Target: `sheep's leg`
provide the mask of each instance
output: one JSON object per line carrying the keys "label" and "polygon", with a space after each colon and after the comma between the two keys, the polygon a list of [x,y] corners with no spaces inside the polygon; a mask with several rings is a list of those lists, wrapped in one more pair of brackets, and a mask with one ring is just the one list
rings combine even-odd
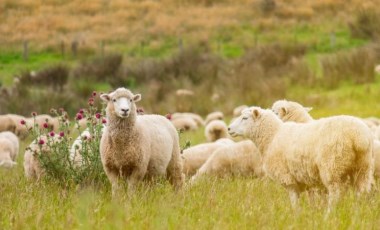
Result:
{"label": "sheep's leg", "polygon": [[119,192],[120,188],[120,175],[118,171],[119,170],[112,170],[107,167],[105,167],[105,172],[111,184],[112,188],[112,197],[116,197]]}
{"label": "sheep's leg", "polygon": [[360,159],[359,158],[360,163],[358,163],[361,167],[357,172],[357,174],[353,176],[354,180],[354,184],[358,194],[359,195],[365,192],[369,193],[374,182],[373,174],[374,170],[374,164],[373,159],[370,159],[370,157],[365,158],[363,155]]}
{"label": "sheep's leg", "polygon": [[299,209],[299,204],[300,189],[298,185],[289,185],[287,186],[286,187],[287,191],[288,191],[292,207],[295,211],[298,211]]}
{"label": "sheep's leg", "polygon": [[184,175],[182,172],[183,170],[182,159],[180,155],[180,149],[178,145],[178,144],[174,146],[172,157],[167,167],[167,176],[169,180],[169,182],[173,185],[176,190],[178,190],[182,188],[184,184]]}
{"label": "sheep's leg", "polygon": [[343,186],[344,185],[337,183],[335,183],[328,186],[328,207],[327,212],[325,217],[327,217],[329,215],[336,204],[337,201],[339,200],[341,192],[341,186]]}
{"label": "sheep's leg", "polygon": [[133,197],[131,196],[135,193],[136,187],[139,181],[140,181],[143,179],[146,172],[146,170],[136,169],[135,170],[134,169],[129,177],[127,177],[128,195],[128,197]]}

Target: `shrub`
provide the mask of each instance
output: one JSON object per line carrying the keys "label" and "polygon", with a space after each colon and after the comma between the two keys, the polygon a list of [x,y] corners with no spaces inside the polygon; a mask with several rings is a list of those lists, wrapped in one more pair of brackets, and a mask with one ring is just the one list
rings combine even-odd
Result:
{"label": "shrub", "polygon": [[[106,178],[102,165],[99,152],[100,141],[102,133],[103,124],[105,121],[103,113],[99,113],[98,108],[93,106],[94,100],[92,96],[89,101],[89,108],[80,110],[76,117],[76,122],[83,118],[87,118],[87,128],[90,134],[89,138],[86,136],[81,137],[82,141],[82,147],[79,149],[82,160],[82,165],[75,165],[73,159],[70,158],[71,138],[69,136],[71,125],[67,117],[67,113],[61,109],[60,111],[52,110],[52,112],[58,116],[60,125],[59,129],[59,133],[49,132],[49,129],[41,129],[37,126],[30,128],[30,133],[35,140],[41,140],[41,137],[46,137],[46,144],[43,140],[40,145],[41,147],[45,144],[47,148],[51,150],[50,154],[39,154],[38,159],[46,174],[46,179],[55,181],[63,185],[66,185],[71,183],[83,185],[90,184],[95,184],[104,182]],[[78,132],[80,135],[81,132],[78,127]]]}
{"label": "shrub", "polygon": [[380,11],[372,8],[368,8],[370,9],[361,9],[356,12],[354,21],[348,24],[351,32],[351,35],[354,37],[368,39],[372,39],[374,40],[379,38],[380,36]]}

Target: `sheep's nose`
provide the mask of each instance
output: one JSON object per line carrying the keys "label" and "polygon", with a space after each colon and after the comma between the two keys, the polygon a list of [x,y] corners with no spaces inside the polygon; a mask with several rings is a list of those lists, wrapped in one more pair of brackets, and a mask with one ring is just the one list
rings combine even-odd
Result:
{"label": "sheep's nose", "polygon": [[228,127],[228,131],[230,131],[230,127]]}
{"label": "sheep's nose", "polygon": [[128,109],[121,109],[123,113],[124,112],[126,113],[130,110]]}

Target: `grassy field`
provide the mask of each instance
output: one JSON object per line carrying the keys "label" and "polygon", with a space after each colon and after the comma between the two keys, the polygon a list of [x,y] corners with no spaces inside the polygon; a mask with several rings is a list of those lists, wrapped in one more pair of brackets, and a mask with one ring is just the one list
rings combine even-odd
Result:
{"label": "grassy field", "polygon": [[[227,179],[205,178],[196,185],[176,193],[166,181],[151,186],[141,185],[133,197],[129,198],[125,194],[116,199],[111,199],[110,186],[107,181],[105,185],[79,188],[74,186],[63,188],[51,182],[32,183],[27,181],[23,175],[22,154],[18,159],[19,166],[11,170],[0,169],[0,229],[377,229],[380,223],[380,194],[376,192],[364,197],[357,198],[352,191],[348,191],[329,217],[324,219],[325,209],[327,204],[323,196],[316,197],[315,201],[310,203],[306,196],[302,196],[300,212],[295,212],[291,209],[289,199],[285,189],[270,180],[253,178],[231,178]],[[182,145],[188,139],[194,144],[204,141],[203,130],[181,136]],[[25,147],[24,141],[21,149]]]}

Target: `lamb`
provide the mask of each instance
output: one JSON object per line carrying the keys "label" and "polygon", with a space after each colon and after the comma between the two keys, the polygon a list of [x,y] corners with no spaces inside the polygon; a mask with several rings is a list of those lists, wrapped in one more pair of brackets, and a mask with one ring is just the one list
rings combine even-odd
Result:
{"label": "lamb", "polygon": [[163,116],[157,115],[143,115],[137,116],[136,107],[135,103],[141,100],[141,94],[135,94],[125,88],[120,88],[108,94],[103,94],[99,97],[107,103],[106,112],[107,124],[101,139],[100,147],[100,151],[102,163],[107,176],[112,185],[112,193],[115,197],[120,187],[120,179],[126,179],[130,193],[133,191],[137,182],[143,179],[153,179],[154,177],[166,175],[170,182],[176,189],[180,189],[183,185],[184,181],[184,176],[182,172],[182,160],[180,156],[179,136],[175,128],[168,119]]}
{"label": "lamb", "polygon": [[282,122],[272,111],[262,109],[258,107],[252,107],[243,111],[241,116],[229,126],[230,136],[243,136],[251,139],[258,147],[263,156],[263,168],[266,175],[278,182],[288,190],[293,208],[296,208],[300,193],[304,190],[319,186],[327,188],[329,196],[327,214],[331,211],[332,205],[339,197],[347,181],[351,182],[359,193],[370,192],[373,181],[373,172],[374,164],[372,152],[373,140],[370,130],[360,119],[349,116],[335,116],[321,119],[307,123]]}
{"label": "lamb", "polygon": [[39,181],[45,174],[45,173],[39,161],[38,156],[38,155],[43,154],[52,154],[50,148],[48,144],[48,138],[50,139],[50,144],[53,145],[61,141],[61,139],[58,134],[52,137],[49,137],[47,135],[43,135],[33,141],[32,142],[26,149],[24,156],[24,167],[25,175],[28,180],[35,180]]}
{"label": "lamb", "polygon": [[313,108],[306,108],[296,102],[284,100],[280,100],[275,102],[272,106],[272,110],[279,118],[285,122],[288,121],[292,121],[300,123],[304,123],[308,122],[313,121],[313,118],[308,113]]}
{"label": "lamb", "polygon": [[245,109],[249,107],[246,105],[241,105],[239,106],[235,108],[234,107],[233,113],[233,117],[237,117],[241,115],[241,112]]}
{"label": "lamb", "polygon": [[206,125],[212,121],[215,120],[223,120],[224,116],[224,114],[222,112],[218,111],[214,112],[213,112],[207,115],[205,122],[205,126]]}
{"label": "lamb", "polygon": [[9,131],[15,133],[16,125],[14,121],[13,121],[9,115],[0,115],[0,132]]}
{"label": "lamb", "polygon": [[258,149],[253,142],[249,140],[245,140],[234,144],[225,146],[217,149],[212,154],[208,159],[191,179],[191,184],[199,180],[205,174],[219,177],[234,176],[245,176],[247,177],[252,176],[261,177],[263,176],[262,167],[262,159],[261,154]]}
{"label": "lamb", "polygon": [[184,150],[182,155],[183,161],[183,171],[185,175],[190,176],[194,175],[199,168],[203,165],[212,154],[215,150],[224,146],[227,146],[234,143],[232,140],[227,139],[228,140],[227,142],[226,138],[220,139],[218,141],[211,143],[205,143],[193,146]]}
{"label": "lamb", "polygon": [[197,124],[192,118],[188,117],[179,117],[179,118],[172,120],[171,121],[174,126],[177,130],[186,131],[193,131],[197,129],[198,128]]}
{"label": "lamb", "polygon": [[205,129],[205,136],[207,141],[209,142],[213,142],[221,138],[227,138],[228,136],[227,126],[225,122],[220,120],[214,120],[207,124],[207,125]]}

